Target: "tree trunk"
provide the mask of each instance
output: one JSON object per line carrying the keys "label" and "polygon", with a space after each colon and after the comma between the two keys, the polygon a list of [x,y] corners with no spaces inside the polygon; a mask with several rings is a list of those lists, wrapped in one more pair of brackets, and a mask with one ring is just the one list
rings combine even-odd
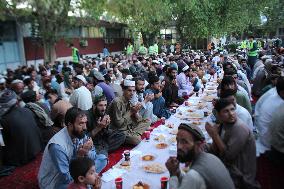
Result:
{"label": "tree trunk", "polygon": [[50,43],[46,42],[44,42],[44,64],[45,62],[49,62],[53,64],[54,64],[54,63],[56,59],[56,55],[55,44]]}

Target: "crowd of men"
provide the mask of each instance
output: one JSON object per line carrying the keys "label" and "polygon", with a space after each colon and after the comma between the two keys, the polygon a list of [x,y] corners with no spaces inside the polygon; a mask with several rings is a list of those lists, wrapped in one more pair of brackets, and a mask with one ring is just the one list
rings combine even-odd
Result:
{"label": "crowd of men", "polygon": [[[171,108],[180,106],[189,96],[201,94],[206,83],[214,77],[218,77],[218,99],[213,101],[216,122],[206,124],[206,129],[214,143],[205,145],[205,136],[198,127],[184,123],[179,126],[177,137],[177,158],[172,157],[165,163],[171,175],[170,182],[171,188],[242,188],[260,188],[256,178],[256,139],[265,148],[272,162],[283,166],[284,154],[284,81],[283,77],[284,49],[276,48],[271,55],[266,55],[265,51],[257,52],[253,43],[249,50],[249,61],[242,56],[227,54],[217,51],[200,51],[157,53],[155,44],[150,56],[146,53],[134,53],[129,42],[126,55],[120,55],[82,59],[75,62],[61,62],[49,63],[35,67],[22,66],[15,70],[8,69],[4,76],[0,76],[1,154],[2,164],[8,166],[21,166],[31,161],[43,150],[43,156],[38,175],[39,186],[44,189],[65,188],[86,188],[88,184],[98,189],[101,185],[99,174],[107,164],[109,153],[124,145],[138,145],[141,141],[141,136],[153,123],[162,118],[168,119],[171,115]],[[191,167],[187,173],[181,173],[179,166],[180,161]],[[75,48],[74,55],[78,54]]]}

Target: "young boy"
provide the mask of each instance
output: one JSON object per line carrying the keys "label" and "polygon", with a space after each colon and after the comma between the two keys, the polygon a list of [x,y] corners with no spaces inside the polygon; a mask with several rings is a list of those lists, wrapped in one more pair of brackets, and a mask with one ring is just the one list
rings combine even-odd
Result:
{"label": "young boy", "polygon": [[72,160],[69,166],[70,175],[71,175],[74,180],[75,181],[69,184],[67,189],[87,189],[90,184],[93,188],[94,189],[100,189],[101,187],[101,180],[97,173],[96,174],[96,170],[92,160],[90,158],[86,157],[79,157],[77,158]]}

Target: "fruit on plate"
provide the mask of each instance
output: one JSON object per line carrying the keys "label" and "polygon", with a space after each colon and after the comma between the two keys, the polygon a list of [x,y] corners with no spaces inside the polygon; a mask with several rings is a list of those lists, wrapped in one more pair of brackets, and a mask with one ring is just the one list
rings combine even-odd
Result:
{"label": "fruit on plate", "polygon": [[164,143],[158,143],[157,145],[156,143],[156,148],[160,149],[164,149],[168,147],[168,144]]}
{"label": "fruit on plate", "polygon": [[152,155],[144,155],[142,158],[143,161],[152,161],[156,158]]}
{"label": "fruit on plate", "polygon": [[150,189],[150,186],[147,184],[140,181],[131,188],[136,189]]}

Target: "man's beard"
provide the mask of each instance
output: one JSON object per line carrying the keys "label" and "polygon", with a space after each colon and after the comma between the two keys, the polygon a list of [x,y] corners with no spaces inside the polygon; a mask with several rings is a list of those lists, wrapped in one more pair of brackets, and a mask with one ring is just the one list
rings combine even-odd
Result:
{"label": "man's beard", "polygon": [[95,113],[96,117],[103,117],[105,115],[105,111],[99,111],[96,107]]}
{"label": "man's beard", "polygon": [[78,132],[77,130],[73,129],[72,134],[74,136],[79,139],[85,138],[84,137],[86,133],[86,130],[81,131],[83,132]]}
{"label": "man's beard", "polygon": [[178,150],[177,157],[178,160],[182,163],[190,162],[194,159],[195,155],[195,152],[193,147],[191,150],[190,150],[186,153],[185,153],[182,151]]}
{"label": "man's beard", "polygon": [[136,88],[137,93],[144,93],[144,89],[139,90],[137,89]]}

